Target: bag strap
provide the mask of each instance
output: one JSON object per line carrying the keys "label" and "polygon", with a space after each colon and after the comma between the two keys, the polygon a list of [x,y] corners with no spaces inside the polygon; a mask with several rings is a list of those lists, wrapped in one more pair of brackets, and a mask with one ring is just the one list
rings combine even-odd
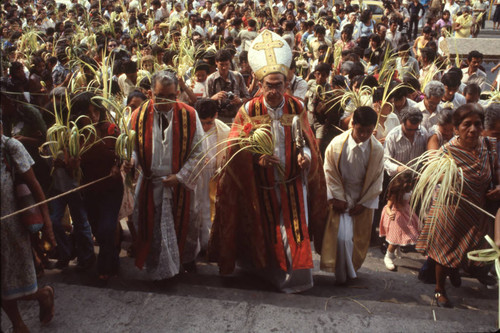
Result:
{"label": "bag strap", "polygon": [[495,170],[493,156],[491,145],[491,144],[488,138],[486,137],[484,137],[485,143],[487,148],[489,163],[490,163],[490,167],[492,174],[492,184],[495,186],[499,184],[496,184]]}
{"label": "bag strap", "polygon": [[15,181],[15,171],[12,157],[8,143],[12,139],[11,137],[7,137],[7,139],[4,144],[4,150],[5,154],[4,154],[6,161],[7,165],[10,169],[13,181]]}

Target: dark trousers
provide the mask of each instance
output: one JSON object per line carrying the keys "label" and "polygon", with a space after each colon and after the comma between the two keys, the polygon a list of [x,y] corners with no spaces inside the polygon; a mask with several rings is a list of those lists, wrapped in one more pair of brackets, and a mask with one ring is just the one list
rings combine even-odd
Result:
{"label": "dark trousers", "polygon": [[84,194],[85,204],[89,221],[92,227],[93,232],[99,245],[99,252],[97,260],[97,270],[100,275],[112,275],[118,273],[119,263],[119,252],[115,244],[118,220],[118,216],[123,198],[123,184],[121,186],[109,191],[97,192],[89,192]]}
{"label": "dark trousers", "polygon": [[[72,252],[74,246],[79,262],[83,263],[94,255],[94,250],[92,238],[91,228],[87,218],[87,213],[84,207],[83,199],[81,193],[72,193],[50,202],[51,212],[50,216],[52,221],[54,234],[57,243],[58,255],[58,259],[62,261],[67,261],[71,259]],[[64,215],[66,207],[68,205],[73,224],[73,228],[74,244],[72,244],[70,239],[66,233],[62,224],[62,219]],[[53,195],[61,194],[58,192],[54,192]]]}
{"label": "dark trousers", "polygon": [[[408,34],[408,38],[411,39],[415,40],[417,38],[418,32],[418,23],[419,21],[418,16],[413,16],[411,17],[410,17]],[[413,37],[412,35],[413,33]]]}

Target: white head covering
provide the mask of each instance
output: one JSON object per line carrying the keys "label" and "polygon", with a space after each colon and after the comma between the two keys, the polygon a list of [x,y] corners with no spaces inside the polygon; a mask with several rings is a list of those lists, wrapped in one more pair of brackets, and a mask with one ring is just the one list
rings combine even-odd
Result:
{"label": "white head covering", "polygon": [[269,30],[265,30],[257,36],[252,43],[248,52],[248,56],[249,64],[254,72],[258,80],[262,80],[266,76],[273,73],[280,73],[287,76],[292,59],[292,51],[288,43],[279,35]]}

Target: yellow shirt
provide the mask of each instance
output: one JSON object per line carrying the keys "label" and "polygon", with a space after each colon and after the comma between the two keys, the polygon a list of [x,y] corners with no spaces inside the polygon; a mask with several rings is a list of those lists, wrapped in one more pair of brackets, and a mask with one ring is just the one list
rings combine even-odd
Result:
{"label": "yellow shirt", "polygon": [[460,24],[461,28],[455,32],[455,37],[458,38],[466,38],[470,37],[470,28],[472,25],[472,17],[473,16],[469,15],[465,18],[463,14],[456,19],[455,23]]}

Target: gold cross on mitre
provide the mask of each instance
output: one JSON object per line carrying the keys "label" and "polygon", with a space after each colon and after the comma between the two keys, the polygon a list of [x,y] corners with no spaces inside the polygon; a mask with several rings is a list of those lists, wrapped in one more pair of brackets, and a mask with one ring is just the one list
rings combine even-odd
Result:
{"label": "gold cross on mitre", "polygon": [[256,51],[264,50],[265,52],[266,61],[268,65],[272,65],[276,64],[276,57],[275,53],[273,49],[276,48],[280,48],[284,45],[282,41],[272,39],[271,31],[267,30],[262,33],[262,42],[256,43],[253,47]]}
{"label": "gold cross on mitre", "polygon": [[260,81],[267,75],[274,73],[280,73],[286,76],[288,75],[288,68],[292,60],[292,52],[287,42],[278,35],[268,30],[264,30],[253,42],[248,52],[248,57],[249,63],[257,79]]}

